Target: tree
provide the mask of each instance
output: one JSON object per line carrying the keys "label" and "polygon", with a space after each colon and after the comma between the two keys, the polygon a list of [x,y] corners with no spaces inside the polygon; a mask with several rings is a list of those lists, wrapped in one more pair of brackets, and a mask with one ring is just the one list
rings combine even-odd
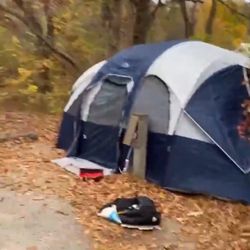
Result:
{"label": "tree", "polygon": [[[0,11],[2,11],[7,14],[12,16],[25,25],[34,36],[36,36],[38,40],[39,40],[47,47],[57,56],[61,59],[65,61],[75,68],[78,68],[77,64],[74,61],[66,52],[62,51],[56,47],[52,44],[45,38],[41,32],[42,30],[36,16],[32,12],[33,9],[34,11],[34,6],[32,7],[31,8],[32,2],[27,1],[24,5],[24,0],[14,0],[12,1],[16,3],[16,7],[19,7],[17,12],[12,9],[17,9],[15,8],[9,8],[6,6],[2,4],[0,4]],[[36,2],[36,4],[40,4],[40,2]],[[34,21],[34,24],[33,22],[29,21]],[[46,2],[46,0],[43,1]]]}
{"label": "tree", "polygon": [[54,2],[51,0],[40,0],[35,2],[27,0],[28,1],[20,0],[14,0],[9,3],[12,8],[8,8],[6,5],[0,4],[0,10],[9,15],[13,17],[15,22],[20,22],[26,26],[29,30],[36,38],[34,42],[37,54],[39,55],[41,63],[37,73],[34,77],[36,82],[38,86],[38,90],[42,93],[50,92],[53,88],[50,79],[50,70],[48,64],[48,62],[53,54],[54,55],[68,63],[75,68],[77,68],[77,65],[71,57],[64,52],[60,50],[55,46],[54,39],[54,30],[53,17],[58,1]]}
{"label": "tree", "polygon": [[[185,38],[188,38],[194,36],[195,32],[195,26],[197,21],[196,16],[198,3],[199,4],[204,2],[201,0],[177,0],[180,6],[181,11],[184,23],[185,29]],[[191,3],[191,6],[188,6],[187,3]]]}
{"label": "tree", "polygon": [[211,8],[209,13],[209,17],[208,17],[205,29],[205,31],[208,36],[212,36],[213,32],[213,27],[216,15],[217,9],[217,0],[212,0],[212,3]]}
{"label": "tree", "polygon": [[119,50],[120,46],[121,35],[122,9],[122,0],[102,0],[102,19],[104,28],[105,28],[109,35],[108,52],[108,56],[112,55]]}
{"label": "tree", "polygon": [[[34,98],[49,98],[55,102],[55,96],[60,94],[66,101],[68,90],[72,83],[79,75],[78,64],[83,71],[91,65],[112,55],[118,51],[134,44],[162,41],[172,39],[194,38],[206,41],[225,47],[233,49],[249,37],[249,28],[248,16],[250,12],[241,4],[228,0],[209,0],[205,1],[199,0],[108,0],[42,0],[0,0],[0,73],[0,86],[8,86],[7,92],[25,96],[25,100],[34,102]],[[59,101],[63,98],[58,96]]]}
{"label": "tree", "polygon": [[135,19],[134,23],[133,40],[133,44],[138,44],[147,42],[146,41],[148,32],[155,19],[157,12],[160,7],[164,5],[160,0],[155,6],[153,6],[151,1],[147,0],[130,0],[135,10]]}
{"label": "tree", "polygon": [[[153,4],[152,0],[131,0],[127,1],[117,0],[102,0],[102,19],[103,25],[108,33],[110,38],[108,44],[108,55],[112,55],[121,48],[121,36],[123,32],[125,36],[131,36],[131,39],[126,40],[131,41],[128,45],[146,43],[148,33],[155,19],[157,12],[160,7],[165,5],[161,1],[157,4]],[[129,19],[129,22],[132,27],[127,27],[127,31],[124,31],[124,19]],[[123,16],[125,11],[125,17]]]}

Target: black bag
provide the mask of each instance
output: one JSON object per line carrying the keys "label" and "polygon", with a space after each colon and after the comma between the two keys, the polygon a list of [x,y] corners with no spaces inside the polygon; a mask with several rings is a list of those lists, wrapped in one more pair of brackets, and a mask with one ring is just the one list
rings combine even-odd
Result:
{"label": "black bag", "polygon": [[120,198],[115,200],[115,201],[104,206],[101,210],[107,207],[109,207],[113,205],[116,205],[117,211],[119,216],[122,223],[123,224],[131,225],[146,226],[155,226],[160,225],[160,223],[161,217],[159,212],[157,212],[155,205],[153,201],[147,197],[143,196],[138,196],[140,197],[130,198]]}

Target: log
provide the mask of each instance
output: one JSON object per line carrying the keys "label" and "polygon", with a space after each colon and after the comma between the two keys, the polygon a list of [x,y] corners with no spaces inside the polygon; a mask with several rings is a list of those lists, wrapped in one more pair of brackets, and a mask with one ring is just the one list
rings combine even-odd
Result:
{"label": "log", "polygon": [[7,141],[19,139],[24,138],[28,139],[32,141],[34,141],[38,140],[38,136],[37,133],[33,132],[28,132],[28,133],[12,134],[8,133],[2,134],[0,134],[0,143],[6,142]]}

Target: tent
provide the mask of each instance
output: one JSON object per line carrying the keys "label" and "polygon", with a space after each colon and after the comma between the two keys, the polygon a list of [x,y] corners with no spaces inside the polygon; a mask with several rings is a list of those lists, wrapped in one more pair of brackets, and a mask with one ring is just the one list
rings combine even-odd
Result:
{"label": "tent", "polygon": [[250,66],[250,60],[241,54],[199,41],[171,41],[154,44],[148,44],[138,45],[124,50],[110,58],[95,65],[85,72],[74,84],[70,98],[64,110],[58,141],[58,147],[67,150],[69,156],[74,156],[94,162],[115,170],[124,159],[127,148],[120,143],[130,116],[133,112],[146,113],[149,118],[149,126],[147,156],[146,176],[148,180],[168,189],[183,192],[205,194],[232,200],[250,203],[250,143],[238,135],[237,126],[243,118],[242,102],[249,97],[248,85],[241,84],[248,82],[247,70]]}

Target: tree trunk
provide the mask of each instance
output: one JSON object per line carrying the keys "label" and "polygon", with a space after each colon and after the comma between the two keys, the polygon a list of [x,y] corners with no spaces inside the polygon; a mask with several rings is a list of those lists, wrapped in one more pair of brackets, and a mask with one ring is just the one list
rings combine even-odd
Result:
{"label": "tree trunk", "polygon": [[[52,92],[53,88],[53,87],[50,80],[50,69],[46,63],[43,63],[41,66],[40,71],[38,75],[38,88],[39,92],[43,93]],[[53,16],[49,9],[50,7],[50,1],[48,0],[44,6],[44,14],[46,18],[47,29],[47,33],[44,35],[46,40],[53,46],[54,46],[54,31]],[[40,40],[37,41],[38,52],[40,55],[42,60],[50,60],[52,54],[50,49]]]}
{"label": "tree trunk", "polygon": [[120,48],[120,42],[121,38],[120,31],[121,33],[121,29],[122,5],[122,0],[113,0],[113,16],[111,24],[112,39],[109,50],[112,55],[117,52]]}
{"label": "tree trunk", "polygon": [[134,44],[138,44],[145,43],[146,41],[148,32],[153,21],[150,8],[150,1],[148,0],[135,0],[131,2],[134,4],[135,10],[135,21],[134,25],[133,42]]}
{"label": "tree trunk", "polygon": [[212,5],[210,10],[208,19],[206,24],[205,31],[207,35],[212,36],[213,32],[213,27],[216,15],[217,9],[217,0],[212,0]]}
{"label": "tree trunk", "polygon": [[[43,1],[42,9],[40,5],[36,6],[30,1],[14,0],[16,4],[24,14],[26,19],[32,30],[33,30],[48,42],[52,47],[54,44],[54,32],[53,17],[50,11],[50,0]],[[38,72],[36,76],[34,76],[35,80],[37,82],[38,92],[43,93],[52,92],[53,88],[50,81],[50,70],[46,63],[44,63],[44,60],[49,60],[52,52],[51,51],[42,39],[37,39],[35,43],[37,52],[42,62]],[[39,9],[46,18],[46,34],[44,31],[39,19],[38,18],[35,11],[35,7],[39,7]]]}
{"label": "tree trunk", "polygon": [[122,19],[121,21],[122,15],[122,0],[103,0],[102,3],[102,16],[103,24],[105,28],[109,35],[108,40],[109,38],[108,47],[108,56],[112,55],[119,50],[120,46],[121,34],[121,27]]}
{"label": "tree trunk", "polygon": [[133,45],[133,35],[135,19],[135,10],[133,4],[131,4],[131,1],[123,1],[122,10],[122,16],[121,21],[122,19],[121,28],[121,35],[122,39],[120,41],[120,49],[127,48]]}
{"label": "tree trunk", "polygon": [[189,18],[188,11],[187,7],[186,2],[185,0],[178,0],[179,2],[180,7],[184,23],[185,29],[185,38],[188,38],[194,35],[195,27],[195,23],[192,23],[192,20]]}

